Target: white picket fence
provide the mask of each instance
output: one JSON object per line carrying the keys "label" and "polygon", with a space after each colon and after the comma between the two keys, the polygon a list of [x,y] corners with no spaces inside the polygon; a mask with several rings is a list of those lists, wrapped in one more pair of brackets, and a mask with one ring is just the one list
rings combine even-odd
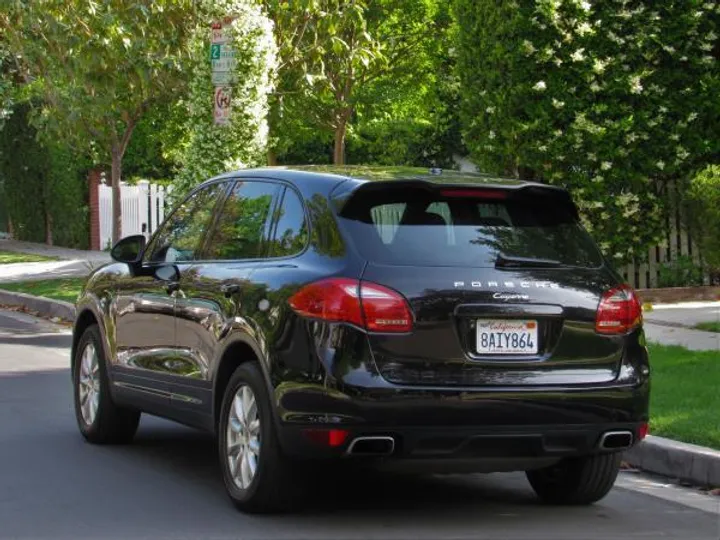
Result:
{"label": "white picket fence", "polygon": [[[699,249],[692,239],[684,224],[683,210],[681,205],[675,205],[674,209],[670,211],[663,228],[664,233],[662,241],[648,250],[647,256],[639,259],[623,268],[618,269],[621,274],[631,286],[642,289],[659,287],[659,274],[663,264],[676,261],[681,257],[687,257],[691,259],[695,266],[701,267],[701,254]],[[660,189],[659,195],[669,201],[680,201],[680,187],[674,182],[670,181],[665,183]],[[705,284],[709,284],[709,276],[705,275],[703,279]]]}
{"label": "white picket fence", "polygon": [[[131,185],[121,182],[121,210],[122,216],[121,237],[138,234],[143,234],[148,238],[158,227],[164,219],[165,213],[165,201],[167,193],[165,186],[152,184],[147,181],[140,181],[135,185]],[[112,188],[100,183],[99,188],[100,240],[100,249],[107,249],[112,243],[112,221],[113,211]]]}
{"label": "white picket fence", "polygon": [[682,256],[690,257],[696,265],[700,266],[701,262],[699,249],[693,241],[688,231],[683,228],[680,213],[676,212],[668,219],[665,229],[665,237],[661,243],[650,248],[647,255],[647,260],[629,264],[625,267],[618,269],[620,273],[632,287],[641,289],[658,287],[658,280],[660,269],[664,263],[675,261]]}

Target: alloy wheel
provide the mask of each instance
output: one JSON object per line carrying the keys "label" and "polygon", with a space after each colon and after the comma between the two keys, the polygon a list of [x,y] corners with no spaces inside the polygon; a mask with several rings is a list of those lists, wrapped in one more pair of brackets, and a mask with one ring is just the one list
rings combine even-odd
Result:
{"label": "alloy wheel", "polygon": [[94,345],[92,343],[88,343],[83,351],[81,358],[79,374],[79,390],[78,395],[81,413],[83,420],[88,426],[93,424],[97,415],[100,392],[100,379],[98,355]]}
{"label": "alloy wheel", "polygon": [[260,421],[256,398],[251,388],[244,384],[237,389],[229,409],[229,416],[227,424],[226,452],[230,474],[237,487],[241,489],[247,489],[251,484],[256,473],[260,455]]}

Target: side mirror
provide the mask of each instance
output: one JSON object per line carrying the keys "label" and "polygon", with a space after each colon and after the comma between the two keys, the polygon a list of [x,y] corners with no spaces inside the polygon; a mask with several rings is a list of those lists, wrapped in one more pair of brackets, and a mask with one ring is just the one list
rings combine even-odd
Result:
{"label": "side mirror", "polygon": [[146,245],[146,238],[142,235],[133,235],[121,239],[114,245],[110,253],[112,260],[119,262],[134,265],[140,262]]}

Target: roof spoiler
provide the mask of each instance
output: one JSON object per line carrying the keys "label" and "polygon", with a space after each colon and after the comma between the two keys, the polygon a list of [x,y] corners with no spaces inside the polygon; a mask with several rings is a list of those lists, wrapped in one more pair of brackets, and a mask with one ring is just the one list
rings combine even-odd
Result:
{"label": "roof spoiler", "polygon": [[468,183],[445,183],[416,179],[376,182],[371,181],[362,183],[344,182],[337,186],[330,195],[330,199],[336,213],[340,215],[352,201],[357,197],[383,191],[392,190],[422,189],[432,192],[437,192],[452,189],[487,191],[502,191],[507,193],[507,200],[529,197],[535,200],[546,198],[556,204],[563,204],[575,219],[579,219],[578,210],[568,191],[558,186],[536,183],[508,183],[496,182]]}

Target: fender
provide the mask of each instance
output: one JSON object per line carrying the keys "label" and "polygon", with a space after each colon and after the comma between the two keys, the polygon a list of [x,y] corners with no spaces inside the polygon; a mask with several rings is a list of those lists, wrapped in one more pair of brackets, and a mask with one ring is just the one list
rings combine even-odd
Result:
{"label": "fender", "polygon": [[268,394],[271,398],[271,404],[276,421],[278,420],[275,402],[275,393],[270,376],[270,360],[267,356],[266,352],[267,348],[261,346],[260,342],[251,335],[245,325],[238,326],[234,325],[223,341],[218,353],[213,362],[213,368],[211,374],[211,378],[213,401],[213,406],[212,413],[214,419],[217,412],[215,409],[215,398],[218,394],[218,379],[217,374],[226,352],[234,346],[241,344],[248,347],[252,350],[260,365]]}
{"label": "fender", "polygon": [[110,322],[110,316],[103,308],[103,304],[109,304],[108,300],[104,301],[94,293],[84,290],[76,304],[76,316],[73,329],[73,336],[71,354],[71,366],[74,367],[74,361],[77,344],[81,336],[78,330],[78,323],[83,319],[86,314],[91,314],[97,323],[101,337],[101,341],[108,377],[112,380],[113,349],[111,345],[107,327]]}

